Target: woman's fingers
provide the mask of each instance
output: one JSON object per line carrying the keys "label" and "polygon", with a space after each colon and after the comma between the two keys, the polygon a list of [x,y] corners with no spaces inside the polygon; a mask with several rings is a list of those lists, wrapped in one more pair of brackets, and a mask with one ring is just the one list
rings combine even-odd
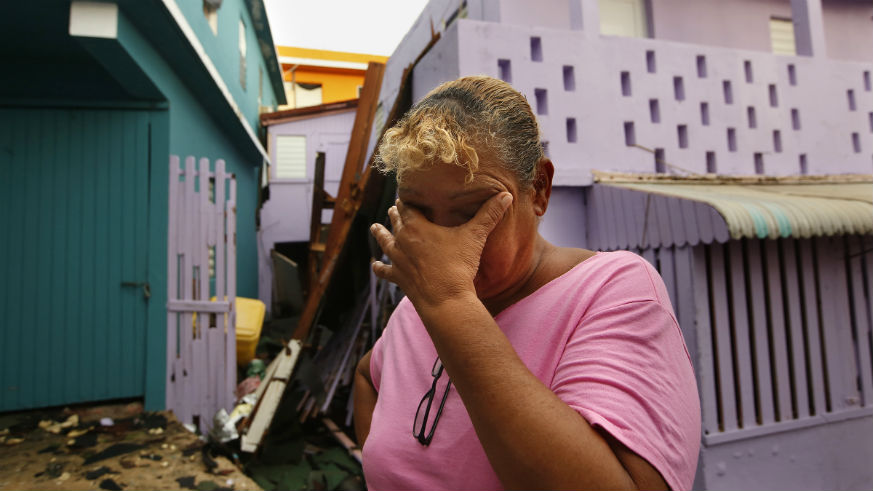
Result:
{"label": "woman's fingers", "polygon": [[[385,255],[391,260],[392,264],[399,262],[405,264],[403,253],[398,249],[395,237],[390,231],[380,224],[373,224],[370,228],[371,233],[374,237]],[[380,261],[373,261],[373,271],[379,276],[393,282],[397,283],[395,268],[391,265],[386,264]]]}
{"label": "woman's fingers", "polygon": [[403,222],[398,209],[397,206],[393,206],[388,209],[388,216],[393,230],[395,235],[397,234],[402,227]]}
{"label": "woman's fingers", "polygon": [[489,199],[487,202],[480,207],[473,219],[470,220],[467,225],[478,229],[486,237],[493,231],[504,215],[512,202],[513,198],[511,194],[507,192],[502,192]]}
{"label": "woman's fingers", "polygon": [[420,218],[424,218],[423,214],[418,210],[414,207],[410,206],[406,206],[400,199],[396,199],[395,205],[404,224],[412,223]]}
{"label": "woman's fingers", "polygon": [[373,224],[370,228],[370,232],[376,240],[383,252],[390,257],[394,254],[394,236],[385,227],[380,224]]}
{"label": "woman's fingers", "polygon": [[385,279],[389,281],[395,282],[393,278],[393,269],[391,265],[386,264],[381,261],[376,260],[372,262],[372,269],[375,275],[380,278]]}

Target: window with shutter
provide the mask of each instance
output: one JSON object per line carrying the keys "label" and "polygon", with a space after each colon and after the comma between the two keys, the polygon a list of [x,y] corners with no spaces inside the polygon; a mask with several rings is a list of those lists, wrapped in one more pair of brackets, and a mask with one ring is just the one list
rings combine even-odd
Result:
{"label": "window with shutter", "polygon": [[773,54],[795,56],[796,52],[794,32],[793,21],[789,18],[770,18],[770,26],[771,48]]}
{"label": "window with shutter", "polygon": [[643,38],[648,37],[646,2],[642,0],[599,0],[600,24],[601,34],[606,35]]}
{"label": "window with shutter", "polygon": [[278,179],[302,179],[306,178],[306,140],[305,136],[295,135],[278,135],[276,138],[275,177]]}

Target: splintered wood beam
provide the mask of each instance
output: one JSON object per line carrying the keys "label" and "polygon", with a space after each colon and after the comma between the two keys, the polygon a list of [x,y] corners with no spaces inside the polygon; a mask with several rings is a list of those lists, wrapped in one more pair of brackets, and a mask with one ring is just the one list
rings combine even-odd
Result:
{"label": "splintered wood beam", "polygon": [[[378,172],[371,171],[374,155],[366,156],[385,65],[371,62],[368,68],[353,127],[340,187],[335,201],[334,212],[317,279],[309,293],[297,327],[291,338],[302,340],[306,338],[313,324],[347,238],[356,214],[366,202],[366,210],[378,207],[387,177]],[[411,77],[413,69],[422,58],[440,39],[440,34],[436,33],[415,60],[403,70],[398,93],[379,136],[379,141],[385,131],[394,125],[411,106]],[[384,215],[386,208],[378,212]],[[367,165],[363,166],[365,157]]]}
{"label": "splintered wood beam", "polygon": [[385,64],[370,62],[368,67],[354,122],[339,189],[336,198],[333,216],[319,270],[310,283],[310,287],[301,317],[292,338],[303,340],[308,334],[333,271],[336,260],[341,252],[358,209],[362,201],[363,187],[361,172],[365,159],[385,67]]}
{"label": "splintered wood beam", "polygon": [[310,233],[310,246],[308,256],[306,272],[305,287],[307,295],[314,290],[318,269],[319,258],[318,253],[324,252],[324,245],[321,239],[322,223],[322,211],[324,207],[326,195],[324,188],[325,156],[325,152],[317,152],[313,184],[313,194],[311,210]]}

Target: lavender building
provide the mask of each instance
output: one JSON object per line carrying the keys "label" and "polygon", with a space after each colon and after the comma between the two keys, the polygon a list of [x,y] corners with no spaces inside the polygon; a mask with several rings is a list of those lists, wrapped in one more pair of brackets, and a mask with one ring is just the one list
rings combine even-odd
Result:
{"label": "lavender building", "polygon": [[[663,275],[696,369],[703,412],[703,435],[695,489],[869,489],[873,484],[873,341],[873,174],[873,3],[867,0],[432,0],[387,63],[370,151],[398,94],[402,71],[417,59],[437,32],[440,37],[415,66],[412,77],[414,101],[441,82],[465,75],[485,74],[504,79],[526,95],[539,119],[546,151],[556,166],[552,201],[540,229],[555,244],[605,250],[630,249],[646,257]],[[309,210],[311,174],[304,174],[271,184],[271,202],[261,212],[261,297],[269,301],[269,249],[278,243],[308,240],[308,210],[292,225],[287,209]],[[295,117],[269,128],[272,135],[305,135],[307,169],[314,163],[316,147],[328,153],[327,176],[337,174],[343,160],[336,135],[351,131],[351,114],[325,113],[318,116]],[[281,161],[279,137],[271,136],[271,159]]]}
{"label": "lavender building", "polygon": [[420,54],[436,31],[441,37],[413,69],[414,101],[441,82],[465,75],[485,74],[505,79],[527,96],[540,121],[546,150],[556,167],[552,202],[540,228],[556,244],[605,250],[630,248],[646,257],[663,275],[696,368],[703,412],[703,440],[695,489],[866,489],[873,486],[873,377],[871,346],[873,278],[873,95],[870,84],[873,67],[873,3],[853,0],[539,0],[432,0],[389,60],[380,98],[383,107],[390,108],[398,92],[401,72]]}

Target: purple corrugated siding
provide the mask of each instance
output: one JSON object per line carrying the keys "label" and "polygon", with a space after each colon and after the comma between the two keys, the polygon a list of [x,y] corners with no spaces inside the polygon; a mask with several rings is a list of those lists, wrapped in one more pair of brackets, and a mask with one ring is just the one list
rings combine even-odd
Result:
{"label": "purple corrugated siding", "polygon": [[758,385],[758,419],[762,425],[772,424],[776,419],[775,415],[774,400],[769,394],[773,394],[773,379],[770,360],[770,344],[767,324],[766,289],[760,242],[746,240],[747,277],[750,293],[747,308],[751,310],[751,316],[746,316],[750,323],[750,341],[754,347],[751,361]]}
{"label": "purple corrugated siding", "polygon": [[803,313],[805,337],[807,341],[807,349],[809,370],[808,375],[810,383],[811,398],[813,402],[812,413],[817,414],[824,413],[829,405],[825,389],[824,372],[822,356],[820,333],[820,323],[818,313],[818,298],[813,243],[809,240],[800,241],[796,250],[799,254],[798,271],[801,282]]}
{"label": "purple corrugated siding", "polygon": [[861,237],[835,237],[826,239],[806,240],[789,239],[732,241],[722,244],[634,249],[660,271],[691,352],[699,383],[705,440],[710,445],[777,433],[788,429],[827,424],[836,420],[871,416],[873,407],[870,403],[873,392],[870,291],[873,263]]}
{"label": "purple corrugated siding", "polygon": [[782,250],[783,261],[793,261],[793,264],[782,263],[782,269],[785,297],[784,307],[787,317],[787,326],[790,343],[789,350],[792,367],[792,372],[795,383],[794,391],[795,397],[795,413],[797,418],[804,418],[810,415],[807,373],[807,362],[805,352],[805,338],[802,321],[800,296],[796,249],[794,240],[780,240],[779,244]]}
{"label": "purple corrugated siding", "polygon": [[[747,301],[744,262],[743,243],[739,241],[731,241],[727,244],[729,266],[728,270],[730,290],[730,305],[732,312],[732,319],[731,323],[734,357],[739,361],[752,359],[747,308]],[[756,402],[752,364],[739,362],[737,366],[737,381],[740,389],[737,393],[739,397],[739,406],[740,426],[744,427],[754,424],[757,420],[755,412]]]}
{"label": "purple corrugated siding", "polygon": [[726,222],[722,216],[708,204],[604,185],[595,184],[591,188],[586,212],[589,223],[589,247],[606,250],[678,246],[716,241],[725,243],[730,237]]}
{"label": "purple corrugated siding", "polygon": [[832,327],[824,338],[827,352],[829,357],[828,370],[832,407],[834,411],[860,406],[860,395],[857,384],[858,374],[857,355],[853,338],[848,286],[848,280],[846,276],[846,257],[845,242],[843,237],[825,237],[817,239],[820,289],[822,289],[822,320],[825,326]]}
{"label": "purple corrugated siding", "polygon": [[738,428],[734,366],[735,361],[733,355],[730,322],[731,311],[728,305],[726,267],[724,260],[723,245],[716,244],[708,247],[708,277],[710,281],[711,317],[710,329],[712,333],[715,370],[717,375],[717,388],[720,430],[726,432],[733,431]]}
{"label": "purple corrugated siding", "polygon": [[771,365],[774,371],[775,392],[774,397],[776,405],[777,420],[785,421],[791,418],[792,411],[791,388],[792,381],[788,365],[787,343],[785,333],[785,322],[783,304],[783,292],[778,250],[776,241],[763,241],[764,248],[766,288],[767,310],[769,314],[768,328],[770,329],[771,349]]}
{"label": "purple corrugated siding", "polygon": [[[871,320],[868,316],[870,305],[869,299],[864,297],[865,262],[869,264],[870,252],[864,253],[863,241],[858,237],[851,237],[849,240],[847,270],[850,276],[852,295],[850,299],[852,302],[854,337],[857,341],[858,350],[858,365],[860,373],[860,384],[862,388],[863,405],[873,405],[873,367],[871,367],[871,352],[863,347],[871,345]],[[873,278],[868,275],[868,281]]]}
{"label": "purple corrugated siding", "polygon": [[690,347],[697,355],[699,362],[697,375],[699,382],[699,390],[701,401],[703,432],[704,436],[719,433],[720,429],[718,423],[717,375],[715,371],[714,352],[711,348],[713,338],[710,326],[710,310],[709,281],[706,252],[705,247],[693,247],[692,252],[693,258],[692,275],[693,275],[695,314],[697,338],[697,345]]}

